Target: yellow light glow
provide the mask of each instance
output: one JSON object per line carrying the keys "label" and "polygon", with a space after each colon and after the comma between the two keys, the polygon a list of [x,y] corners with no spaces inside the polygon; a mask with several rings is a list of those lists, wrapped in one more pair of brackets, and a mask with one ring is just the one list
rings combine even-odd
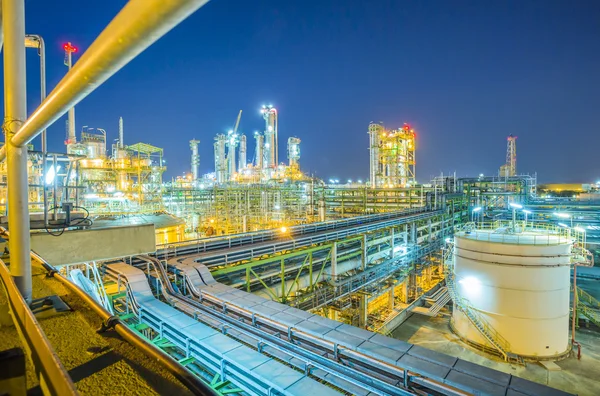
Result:
{"label": "yellow light glow", "polygon": [[287,231],[287,227],[284,226],[280,228],[280,230],[282,233],[286,233]]}

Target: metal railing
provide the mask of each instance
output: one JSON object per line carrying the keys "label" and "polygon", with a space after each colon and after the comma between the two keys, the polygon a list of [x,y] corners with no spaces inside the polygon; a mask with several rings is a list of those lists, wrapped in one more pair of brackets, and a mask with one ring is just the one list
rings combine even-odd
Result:
{"label": "metal railing", "polygon": [[177,249],[196,245],[198,246],[197,253],[207,251],[206,245],[221,241],[228,243],[228,248],[254,243],[267,241],[283,237],[293,237],[323,231],[333,230],[344,227],[367,224],[382,220],[387,220],[409,215],[430,212],[425,206],[420,208],[377,214],[352,217],[347,219],[331,220],[323,222],[299,225],[288,227],[284,235],[279,228],[235,234],[230,234],[225,236],[211,237],[207,237],[185,241],[157,245],[157,253],[160,254],[164,251],[172,251],[173,255],[177,255]]}
{"label": "metal railing", "polygon": [[0,259],[0,277],[6,291],[9,308],[17,330],[33,366],[41,388],[44,394],[55,395],[77,395],[78,393],[68,373],[61,363],[28,305],[17,288],[5,264]]}
{"label": "metal railing", "polygon": [[508,220],[498,220],[491,222],[485,222],[469,223],[455,233],[457,237],[497,243],[534,245],[555,245],[571,243],[575,240],[580,239],[580,232],[569,227],[562,227],[544,223],[530,223],[526,224],[521,221],[516,221],[516,227],[513,227],[513,222]]}

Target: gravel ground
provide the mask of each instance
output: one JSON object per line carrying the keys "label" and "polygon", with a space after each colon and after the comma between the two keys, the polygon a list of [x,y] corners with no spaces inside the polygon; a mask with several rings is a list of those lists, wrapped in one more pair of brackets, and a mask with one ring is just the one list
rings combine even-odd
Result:
{"label": "gravel ground", "polygon": [[[46,277],[43,269],[34,265],[33,272],[33,297],[38,298],[54,294],[58,295],[71,307],[73,311],[38,320],[60,360],[71,376],[79,392],[83,395],[138,395],[169,394],[186,395],[191,394],[179,381],[170,374],[156,361],[147,357],[141,352],[121,339],[113,330],[101,334],[95,333],[101,324],[101,320],[84,302],[69,292],[59,281]],[[1,326],[0,350],[21,345],[14,327]],[[35,389],[37,382],[28,361],[28,387],[34,394],[39,392],[39,388]],[[4,293],[0,293],[0,305],[5,305],[6,297]]]}

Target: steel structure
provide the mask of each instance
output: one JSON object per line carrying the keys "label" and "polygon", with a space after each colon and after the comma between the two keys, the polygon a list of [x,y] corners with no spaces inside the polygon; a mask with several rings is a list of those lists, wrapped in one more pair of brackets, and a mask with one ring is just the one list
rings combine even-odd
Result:
{"label": "steel structure", "polygon": [[287,152],[289,164],[290,167],[299,168],[300,150],[300,139],[295,137],[289,137],[288,140]]}
{"label": "steel structure", "polygon": [[[314,180],[292,182],[294,176],[290,172],[288,184],[232,184],[225,186],[204,186],[200,188],[182,184],[172,183],[166,185],[164,196],[166,210],[185,219],[191,236],[244,232],[310,222],[321,221],[368,214],[381,213],[426,206],[439,207],[442,190],[431,187],[390,188],[349,187],[325,186]],[[199,223],[201,229],[197,229]]]}
{"label": "steel structure", "polygon": [[516,143],[517,137],[511,134],[507,138],[507,145],[506,160],[505,164],[501,166],[499,171],[500,177],[512,177],[517,176],[517,162]]}
{"label": "steel structure", "polygon": [[[114,300],[120,316],[158,345],[170,345],[191,370],[201,375],[225,379],[238,388],[237,392],[253,392],[251,386],[264,386],[265,381],[277,381],[277,365],[269,365],[271,372],[267,378],[251,366],[242,371],[234,359],[250,354],[257,365],[273,357],[290,363],[289,376],[307,385],[302,392],[318,389],[312,380],[331,385],[346,393],[371,392],[389,394],[410,394],[418,391],[441,394],[486,393],[521,391],[527,394],[540,394],[549,390],[541,385],[522,382],[507,375],[501,384],[493,380],[499,373],[431,351],[264,299],[240,290],[217,283],[207,268],[193,260],[169,260],[168,271],[158,259],[140,256],[132,259],[131,264],[109,263],[105,266],[114,280],[127,288],[127,293],[117,294]],[[212,241],[194,245],[184,245],[181,249],[202,249],[213,256],[222,254],[213,250],[218,246],[241,245],[239,260],[258,255],[261,248],[275,247],[271,254],[297,248],[286,246],[290,242],[255,242],[274,236],[277,230]],[[291,241],[309,238],[318,242],[325,236],[361,228],[359,219],[343,221],[339,224],[353,224],[349,228],[313,233],[309,227],[327,228],[327,224],[306,225],[290,230],[295,237]],[[374,263],[362,272],[373,274],[383,268],[381,280],[402,268],[397,263],[405,259],[408,253],[400,253],[392,262]],[[399,214],[388,215],[389,219],[368,222],[374,232],[388,228],[386,222],[400,220]],[[372,274],[361,279],[350,277],[348,283],[356,285],[357,289],[373,286]],[[233,345],[239,352],[234,355],[220,349],[217,345]],[[387,255],[394,254],[394,243],[387,237]],[[170,302],[184,314],[157,300],[153,295]],[[313,244],[309,253],[317,255],[321,245]],[[239,349],[234,342],[241,342],[255,350]],[[422,235],[433,249],[433,236]],[[287,393],[294,394],[294,388],[287,388]],[[370,255],[378,256],[376,248]],[[263,260],[263,267],[271,264]],[[382,237],[375,235],[374,242]],[[225,263],[233,262],[225,257]],[[260,266],[252,266],[254,272]]]}
{"label": "steel structure", "polygon": [[405,187],[415,183],[415,131],[406,124],[401,128],[394,130],[388,130],[380,123],[372,123],[369,125],[370,157],[370,184],[372,188],[381,187]]}

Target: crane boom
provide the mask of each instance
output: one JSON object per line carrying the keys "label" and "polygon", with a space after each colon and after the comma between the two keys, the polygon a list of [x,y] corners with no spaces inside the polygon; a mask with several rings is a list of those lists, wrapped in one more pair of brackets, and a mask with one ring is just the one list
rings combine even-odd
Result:
{"label": "crane boom", "polygon": [[242,113],[242,110],[240,110],[233,130],[233,134],[236,134],[238,129]]}

